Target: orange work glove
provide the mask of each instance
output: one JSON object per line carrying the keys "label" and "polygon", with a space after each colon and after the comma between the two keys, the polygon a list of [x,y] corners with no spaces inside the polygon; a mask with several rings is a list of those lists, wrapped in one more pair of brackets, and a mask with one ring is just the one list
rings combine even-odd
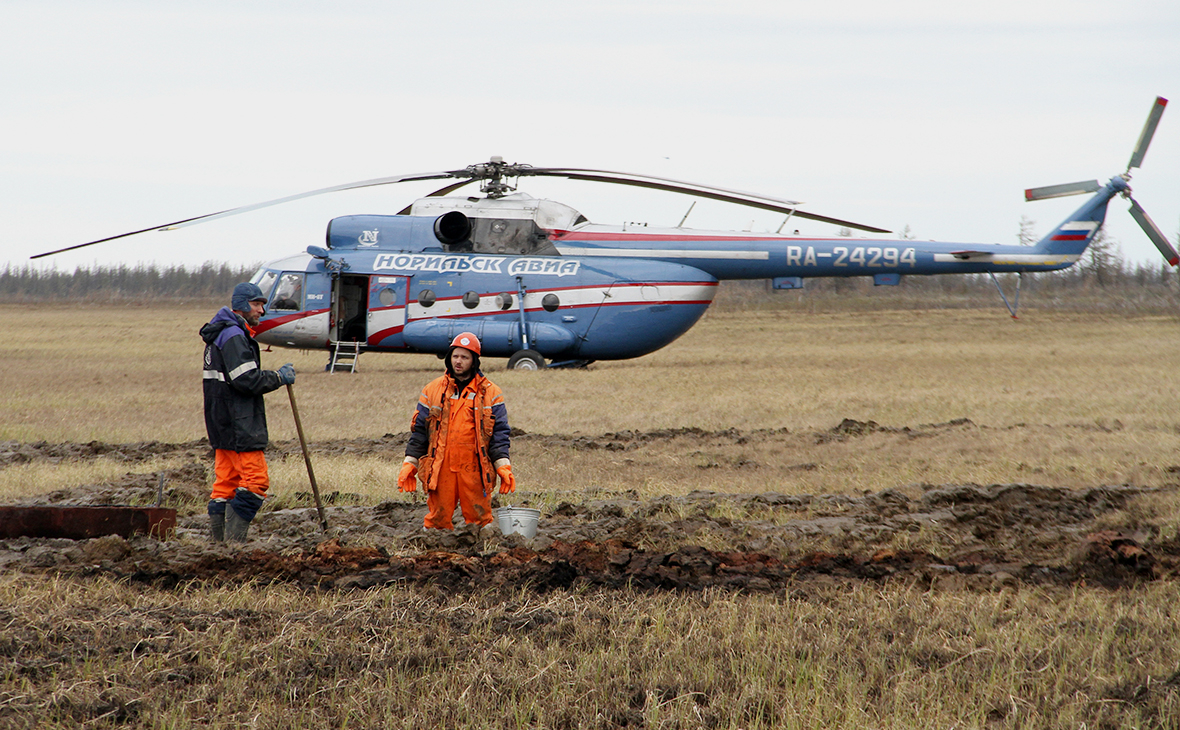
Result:
{"label": "orange work glove", "polygon": [[499,490],[501,494],[507,494],[515,491],[515,479],[510,464],[506,464],[496,469],[500,479],[500,488]]}
{"label": "orange work glove", "polygon": [[398,477],[398,487],[401,492],[415,492],[417,488],[417,481],[416,477],[418,469],[416,464],[406,461],[403,464]]}

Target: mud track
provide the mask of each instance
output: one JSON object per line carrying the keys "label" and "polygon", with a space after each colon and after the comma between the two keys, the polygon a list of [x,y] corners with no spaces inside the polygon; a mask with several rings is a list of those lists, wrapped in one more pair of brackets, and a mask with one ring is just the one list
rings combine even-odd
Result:
{"label": "mud track", "polygon": [[[171,443],[157,441],[117,444],[98,441],[54,443],[45,441],[26,443],[11,441],[0,442],[0,468],[16,464],[38,462],[86,461],[102,458],[139,463],[158,457],[187,457],[196,460],[212,458],[206,438],[187,442]],[[598,436],[554,434],[531,434],[517,428],[512,429],[512,441],[533,443],[543,447],[568,447],[578,450],[632,451],[654,442],[677,442],[691,445],[697,442],[724,441],[739,445],[787,434],[787,429],[762,429],[743,431],[734,428],[711,431],[693,427],[642,432],[634,431],[609,432]],[[817,444],[842,441],[875,433],[899,434],[912,439],[927,438],[949,430],[964,428],[988,429],[964,418],[936,424],[925,424],[915,428],[882,426],[872,421],[862,422],[847,418],[831,429],[806,434],[807,438]],[[399,461],[409,434],[388,433],[379,438],[363,438],[323,440],[308,444],[313,453],[326,455],[389,456]],[[298,440],[271,441],[267,449],[268,458],[284,458],[301,455]],[[1116,421],[1113,426],[1105,427],[1088,424],[1080,424],[1066,428],[1117,430],[1122,426]],[[1169,468],[1180,473],[1180,465]]]}
{"label": "mud track", "polygon": [[[443,533],[421,531],[424,505],[397,500],[366,507],[347,494],[328,494],[331,534],[322,534],[308,494],[292,495],[288,508],[261,512],[244,547],[213,545],[204,539],[208,448],[204,440],[184,443],[91,444],[0,443],[0,468],[16,463],[114,458],[135,464],[160,455],[192,460],[165,472],[165,504],[181,505],[178,530],[169,540],[109,537],[78,541],[22,538],[0,542],[0,570],[105,576],[169,586],[189,581],[282,581],[329,589],[354,589],[401,583],[482,590],[528,586],[538,591],[584,586],[607,589],[626,586],[656,590],[719,587],[749,591],[793,591],[851,581],[904,581],[938,589],[988,590],[1022,584],[1082,584],[1114,588],[1157,580],[1175,580],[1180,562],[1180,539],[1163,539],[1145,504],[1161,490],[1127,486],[1066,489],[1025,484],[985,485],[925,485],[861,495],[725,494],[702,492],[644,500],[632,491],[561,503],[543,515],[537,537],[503,536],[494,526]],[[514,437],[587,449],[629,450],[654,441],[741,440],[766,437],[769,433],[680,429],[645,433],[612,433],[597,437],[518,434]],[[39,497],[36,504],[154,504],[159,474],[129,474],[114,483],[80,486]],[[381,438],[317,442],[316,453],[401,456],[405,436],[389,434]],[[872,423],[848,421],[814,439],[847,439],[886,429]],[[298,454],[298,443],[273,443],[272,457]],[[923,429],[957,428],[968,422],[952,422]]]}

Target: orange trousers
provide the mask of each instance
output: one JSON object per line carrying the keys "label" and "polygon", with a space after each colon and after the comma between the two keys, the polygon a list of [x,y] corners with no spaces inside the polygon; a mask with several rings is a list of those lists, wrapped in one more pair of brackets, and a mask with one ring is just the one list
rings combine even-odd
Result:
{"label": "orange trousers", "polygon": [[219,449],[215,451],[215,480],[212,488],[211,499],[231,500],[240,486],[265,499],[269,484],[267,465],[263,451],[240,452]]}
{"label": "orange trousers", "polygon": [[484,495],[478,455],[475,444],[448,444],[443,455],[436,489],[428,492],[427,500],[428,512],[424,521],[425,528],[453,530],[452,517],[457,503],[461,507],[463,518],[467,524],[487,525],[493,520],[489,495]]}

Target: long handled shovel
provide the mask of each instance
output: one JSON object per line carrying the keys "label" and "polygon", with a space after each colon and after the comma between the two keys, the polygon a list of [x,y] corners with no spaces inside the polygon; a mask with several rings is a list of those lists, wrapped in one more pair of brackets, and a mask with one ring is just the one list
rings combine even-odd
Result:
{"label": "long handled shovel", "polygon": [[297,431],[319,517],[322,529],[326,534],[329,529],[312,466],[297,406],[292,384],[287,384],[287,388]]}

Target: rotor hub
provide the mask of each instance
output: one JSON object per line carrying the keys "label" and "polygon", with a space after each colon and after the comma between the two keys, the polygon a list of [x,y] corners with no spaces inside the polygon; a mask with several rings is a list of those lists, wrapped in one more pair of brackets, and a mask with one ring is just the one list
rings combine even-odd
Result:
{"label": "rotor hub", "polygon": [[506,178],[518,178],[532,168],[528,165],[513,163],[505,163],[501,157],[493,156],[488,162],[469,166],[465,169],[465,175],[475,179],[481,180],[481,192],[485,193],[489,198],[501,198],[516,191],[517,186],[506,182]]}

